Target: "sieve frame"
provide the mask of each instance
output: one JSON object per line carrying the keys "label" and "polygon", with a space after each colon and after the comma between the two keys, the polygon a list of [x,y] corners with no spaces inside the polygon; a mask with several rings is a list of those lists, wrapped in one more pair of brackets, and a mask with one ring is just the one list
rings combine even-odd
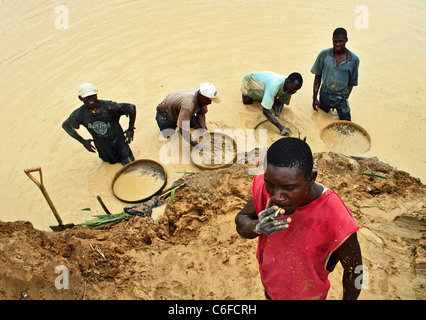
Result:
{"label": "sieve frame", "polygon": [[[117,199],[124,202],[129,203],[137,203],[145,201],[151,198],[161,192],[167,184],[167,174],[164,166],[157,162],[153,160],[149,159],[140,159],[134,161],[127,164],[118,171],[115,175],[111,183],[112,192]],[[120,176],[128,171],[134,167],[140,166],[142,164],[150,165],[160,168],[158,171],[164,175],[164,183],[160,188],[150,195],[146,197],[136,200],[128,200],[118,196],[114,191],[114,185]]]}

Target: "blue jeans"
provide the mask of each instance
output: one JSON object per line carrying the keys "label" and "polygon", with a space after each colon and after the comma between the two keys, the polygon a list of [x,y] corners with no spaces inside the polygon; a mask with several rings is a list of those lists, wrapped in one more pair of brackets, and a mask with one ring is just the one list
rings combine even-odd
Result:
{"label": "blue jeans", "polygon": [[342,97],[343,96],[328,94],[329,93],[320,92],[320,107],[323,111],[327,113],[332,109],[336,109],[337,112],[339,116],[340,120],[344,120],[351,121],[350,107],[349,106],[346,98]]}

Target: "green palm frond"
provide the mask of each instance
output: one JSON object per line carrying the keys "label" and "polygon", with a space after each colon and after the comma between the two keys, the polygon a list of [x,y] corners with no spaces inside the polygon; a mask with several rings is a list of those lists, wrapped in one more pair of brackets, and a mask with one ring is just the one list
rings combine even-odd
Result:
{"label": "green palm frond", "polygon": [[87,221],[80,224],[81,225],[86,225],[88,228],[93,229],[100,229],[117,223],[121,221],[130,217],[129,215],[124,212],[118,214],[104,215],[92,215],[97,219]]}

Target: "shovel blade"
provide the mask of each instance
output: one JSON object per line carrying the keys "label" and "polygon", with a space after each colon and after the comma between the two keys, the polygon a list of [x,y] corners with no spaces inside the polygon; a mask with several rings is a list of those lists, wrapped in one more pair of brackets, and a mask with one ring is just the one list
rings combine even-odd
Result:
{"label": "shovel blade", "polygon": [[71,228],[75,227],[75,225],[71,223],[72,224],[60,225],[54,226],[50,226],[51,230],[55,232],[59,232],[63,231],[67,229],[71,229]]}

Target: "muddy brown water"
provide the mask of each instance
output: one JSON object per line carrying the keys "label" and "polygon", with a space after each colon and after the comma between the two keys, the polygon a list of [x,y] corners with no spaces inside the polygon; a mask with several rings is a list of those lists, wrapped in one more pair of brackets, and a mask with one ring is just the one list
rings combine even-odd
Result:
{"label": "muddy brown water", "polygon": [[[363,6],[353,1],[308,0],[291,3],[279,0],[183,1],[174,1],[74,0],[61,7],[61,3],[41,0],[5,0],[0,5],[0,37],[2,44],[0,51],[1,121],[1,144],[0,219],[4,221],[29,220],[39,229],[47,230],[56,221],[40,192],[24,174],[23,169],[36,166],[42,166],[45,185],[64,222],[82,222],[103,211],[95,197],[100,195],[112,213],[120,212],[126,204],[116,199],[111,191],[111,181],[121,166],[102,163],[96,154],[90,153],[63,131],[61,124],[80,103],[77,97],[77,87],[84,82],[91,82],[99,88],[99,98],[137,104],[135,140],[130,145],[136,157],[160,161],[160,150],[168,141],[162,141],[155,120],[155,108],[167,94],[176,90],[197,87],[201,82],[210,81],[216,86],[222,102],[210,106],[207,118],[208,129],[250,129],[264,119],[258,104],[247,106],[242,104],[239,89],[241,80],[247,72],[269,70],[284,74],[299,71],[305,82],[282,113],[306,137],[314,152],[327,151],[327,147],[320,137],[321,130],[338,117],[334,114],[315,113],[311,108],[313,77],[310,70],[319,51],[331,47],[331,33],[337,27],[344,26],[348,31],[349,41],[347,47],[358,55],[361,61],[358,87],[354,88],[350,98],[353,120],[367,130],[372,140],[371,149],[362,156],[374,156],[425,181],[426,176],[425,125],[425,100],[426,4],[423,0],[387,1],[372,0]],[[190,162],[190,156],[186,153],[179,156],[180,163],[164,163],[170,184],[188,171],[199,171]],[[122,117],[123,128],[127,128],[128,118]],[[84,128],[78,132],[88,138]],[[91,212],[80,210],[91,207]]]}
{"label": "muddy brown water", "polygon": [[163,186],[164,182],[164,178],[156,177],[151,174],[139,171],[140,170],[133,170],[133,171],[120,175],[114,184],[113,189],[114,194],[120,199],[124,200],[128,202],[132,202],[140,200],[145,199],[155,194]]}

